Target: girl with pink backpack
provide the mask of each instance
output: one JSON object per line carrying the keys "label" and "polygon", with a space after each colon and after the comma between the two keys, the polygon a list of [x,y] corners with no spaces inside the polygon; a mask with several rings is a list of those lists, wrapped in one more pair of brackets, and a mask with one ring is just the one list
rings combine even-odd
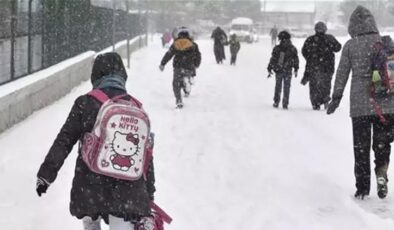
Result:
{"label": "girl with pink backpack", "polygon": [[40,197],[55,180],[60,169],[75,144],[79,141],[78,155],[71,192],[70,211],[73,216],[83,220],[84,230],[100,230],[100,220],[102,219],[109,225],[111,230],[152,229],[159,229],[164,221],[168,222],[172,221],[166,214],[153,203],[155,188],[154,184],[155,180],[152,156],[154,137],[150,130],[149,119],[140,102],[128,94],[125,87],[127,76],[121,57],[116,53],[105,53],[97,56],[93,65],[91,79],[93,90],[87,94],[81,96],[76,99],[67,119],[56,138],[37,174],[37,193]]}

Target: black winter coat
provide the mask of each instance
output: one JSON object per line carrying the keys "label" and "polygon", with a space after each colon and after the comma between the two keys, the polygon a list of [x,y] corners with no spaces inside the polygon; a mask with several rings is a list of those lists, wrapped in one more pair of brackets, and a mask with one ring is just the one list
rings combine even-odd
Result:
{"label": "black winter coat", "polygon": [[[107,220],[109,214],[129,220],[150,214],[149,202],[153,197],[155,190],[154,184],[155,180],[154,175],[153,163],[151,162],[146,181],[142,178],[136,181],[119,180],[114,178],[101,175],[95,173],[90,170],[82,159],[80,151],[78,151],[78,156],[76,162],[75,173],[72,185],[70,207],[70,213],[80,219],[85,216],[89,216],[95,219],[100,216]],[[77,98],[65,123],[61,129],[40,168],[37,176],[45,179],[51,183],[54,182],[61,167],[74,146],[83,136],[85,132],[90,132],[93,128],[101,103],[94,98],[88,95],[83,95]],[[110,97],[126,93],[121,90],[111,89],[102,89]]]}
{"label": "black winter coat", "polygon": [[213,40],[214,38],[214,43],[215,45],[219,45],[223,46],[225,45],[227,41],[227,37],[226,33],[222,29],[218,27],[219,28],[217,28],[212,32],[211,37]]}
{"label": "black winter coat", "polygon": [[181,68],[193,71],[200,66],[201,60],[201,54],[199,50],[198,45],[189,38],[177,38],[174,42],[164,56],[161,62],[161,65],[165,66],[170,59],[174,56],[173,65],[174,68]]}
{"label": "black winter coat", "polygon": [[305,76],[315,73],[334,73],[335,67],[335,57],[334,52],[339,52],[341,49],[341,45],[335,38],[335,37],[329,34],[316,34],[309,37],[305,42],[302,49],[302,53],[306,61]]}
{"label": "black winter coat", "polygon": [[272,54],[268,67],[268,72],[271,72],[272,70],[276,73],[284,73],[291,74],[293,68],[296,73],[298,71],[299,67],[299,61],[296,46],[295,48],[292,44],[290,40],[282,40],[279,45],[275,46],[272,52]]}
{"label": "black winter coat", "polygon": [[231,56],[232,54],[233,56],[237,54],[239,52],[241,45],[240,47],[240,42],[238,40],[234,39],[230,39],[229,43],[230,49]]}

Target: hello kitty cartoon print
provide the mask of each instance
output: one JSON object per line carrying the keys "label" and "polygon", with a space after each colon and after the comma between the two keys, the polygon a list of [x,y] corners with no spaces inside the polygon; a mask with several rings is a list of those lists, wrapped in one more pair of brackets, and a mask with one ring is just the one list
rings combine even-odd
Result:
{"label": "hello kitty cartoon print", "polygon": [[97,173],[120,179],[129,180],[136,180],[145,175],[150,161],[152,152],[150,148],[149,138],[150,132],[150,124],[149,119],[140,102],[130,96],[132,100],[127,100],[119,99],[125,96],[125,95],[110,99],[100,91],[94,90],[88,94],[95,97],[100,101],[104,101],[100,109],[92,132],[86,133],[83,140],[81,149],[83,158],[85,162],[91,170]]}
{"label": "hello kitty cartoon print", "polygon": [[115,154],[111,155],[110,158],[113,168],[119,170],[124,171],[128,171],[135,163],[133,156],[138,155],[139,149],[139,135],[131,133],[125,134],[117,131],[112,142],[112,150]]}

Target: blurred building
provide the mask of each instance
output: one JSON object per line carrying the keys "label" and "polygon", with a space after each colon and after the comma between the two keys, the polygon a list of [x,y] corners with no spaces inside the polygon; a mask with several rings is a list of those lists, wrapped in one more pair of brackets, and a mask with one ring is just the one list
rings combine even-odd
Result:
{"label": "blurred building", "polygon": [[275,25],[281,29],[303,29],[308,30],[312,28],[315,21],[316,11],[315,2],[283,1],[264,1],[261,6],[261,23],[265,31],[266,32]]}

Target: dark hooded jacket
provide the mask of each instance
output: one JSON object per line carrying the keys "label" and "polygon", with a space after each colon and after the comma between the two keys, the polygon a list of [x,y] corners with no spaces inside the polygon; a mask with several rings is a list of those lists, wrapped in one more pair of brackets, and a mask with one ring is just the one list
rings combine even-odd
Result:
{"label": "dark hooded jacket", "polygon": [[[374,45],[381,40],[375,20],[373,16],[369,10],[361,6],[358,6],[351,15],[349,22],[348,31],[351,37],[351,39],[347,41],[343,48],[339,65],[337,70],[333,94],[332,98],[339,100],[341,99],[349,78],[350,70],[352,73],[350,95],[350,117],[368,116],[376,114],[370,100],[370,96],[368,90],[372,80],[372,56],[374,52]],[[378,102],[382,109],[383,114],[394,114],[394,98],[391,96]]]}
{"label": "dark hooded jacket", "polygon": [[[80,148],[77,155],[75,171],[71,192],[70,211],[72,215],[82,219],[85,216],[89,216],[95,219],[100,216],[107,220],[109,214],[128,220],[133,219],[150,214],[149,202],[152,198],[155,190],[154,183],[154,178],[153,163],[150,164],[146,181],[142,178],[136,181],[132,181],[121,180],[97,174],[91,171],[82,159]],[[94,98],[88,95],[82,95],[76,99],[66,121],[57,136],[38,172],[37,176],[43,178],[51,183],[54,182],[61,167],[75,144],[82,139],[85,133],[92,131],[101,103]],[[99,87],[108,76],[116,76],[121,78],[125,81],[128,78],[120,56],[115,53],[106,53],[97,57],[94,62],[91,79],[94,86]],[[121,87],[106,87],[100,89],[110,97],[124,94],[127,92]],[[124,99],[130,99],[129,95],[124,97]]]}
{"label": "dark hooded jacket", "polygon": [[213,40],[214,38],[214,43],[215,45],[219,45],[224,46],[227,41],[227,36],[223,29],[222,29],[219,27],[218,27],[212,32],[211,37]]}
{"label": "dark hooded jacket", "polygon": [[233,36],[230,36],[229,44],[230,48],[230,52],[232,56],[237,55],[237,54],[239,51],[241,47],[240,43],[237,38],[236,35],[231,35]]}
{"label": "dark hooded jacket", "polygon": [[278,74],[284,73],[291,74],[293,69],[296,73],[297,72],[299,68],[299,61],[298,57],[297,50],[293,44],[292,44],[290,39],[283,39],[285,40],[281,40],[279,45],[275,46],[272,52],[272,54],[268,67],[268,72],[274,71],[276,73],[280,73]]}
{"label": "dark hooded jacket", "polygon": [[335,57],[334,52],[339,52],[341,49],[341,44],[332,35],[319,32],[318,31],[315,35],[308,37],[303,46],[302,50],[302,54],[306,60],[306,66],[304,76],[308,77],[314,74],[321,73],[329,73],[333,74],[335,69]]}
{"label": "dark hooded jacket", "polygon": [[181,68],[193,71],[200,66],[201,60],[201,54],[199,50],[198,45],[194,42],[188,37],[184,36],[179,36],[174,42],[164,56],[161,62],[161,65],[165,66],[174,56],[173,65],[174,68]]}

